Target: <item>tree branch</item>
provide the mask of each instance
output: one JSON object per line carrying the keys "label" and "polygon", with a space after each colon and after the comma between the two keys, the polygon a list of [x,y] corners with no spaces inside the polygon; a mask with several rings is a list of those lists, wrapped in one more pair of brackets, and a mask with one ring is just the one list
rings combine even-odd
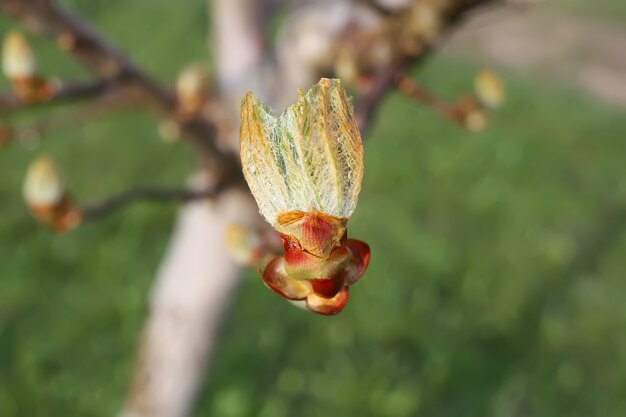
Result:
{"label": "tree branch", "polygon": [[193,141],[208,161],[226,176],[237,176],[241,178],[238,167],[238,160],[234,154],[218,148],[215,141],[215,125],[200,115],[185,117],[179,116],[176,97],[170,90],[160,85],[156,80],[133,64],[131,60],[84,21],[61,7],[51,0],[1,0],[0,11],[23,22],[26,27],[55,40],[64,39],[61,49],[73,55],[93,72],[106,79],[116,77],[122,84],[137,89],[157,109],[179,122],[184,131]]}
{"label": "tree branch", "polygon": [[409,72],[410,68],[424,62],[431,54],[435,47],[439,47],[445,39],[446,35],[462,23],[469,13],[474,11],[478,8],[497,3],[497,0],[461,0],[454,3],[446,15],[446,24],[444,28],[444,32],[440,35],[437,43],[428,47],[418,54],[413,56],[409,55],[400,56],[391,64],[378,69],[375,73],[371,86],[363,95],[359,96],[355,102],[355,115],[360,128],[363,132],[366,131],[369,124],[373,119],[376,111],[388,92],[395,88],[399,79]]}
{"label": "tree branch", "polygon": [[86,82],[66,83],[53,90],[51,97],[44,101],[31,102],[25,102],[14,94],[8,94],[0,95],[0,114],[6,114],[10,112],[22,110],[27,107],[30,108],[37,106],[55,104],[61,102],[98,97],[113,90],[117,86],[119,81],[117,77],[102,79],[90,82]]}
{"label": "tree branch", "polygon": [[233,259],[223,239],[230,224],[241,224],[254,228],[258,220],[257,209],[248,192],[242,189],[231,188],[221,193],[210,206],[197,201],[186,204],[181,208],[176,226],[166,256],[158,271],[150,299],[150,313],[141,336],[132,383],[120,416],[127,417],[184,417],[191,414],[194,399],[204,377],[207,363],[218,342],[217,336],[227,307],[240,280],[242,269]]}
{"label": "tree branch", "polygon": [[[414,82],[411,78],[406,75],[400,75],[395,78],[397,87],[400,91],[415,102],[423,105],[437,112],[444,118],[455,123],[467,128],[466,119],[468,115],[468,111],[477,111],[480,107],[481,111],[483,107],[479,105],[477,101],[468,96],[464,96],[466,100],[461,100],[454,104],[451,104],[437,97]],[[469,104],[473,105],[470,109]]]}
{"label": "tree branch", "polygon": [[99,202],[88,205],[82,209],[82,216],[83,220],[94,220],[105,216],[128,205],[141,201],[160,202],[187,202],[195,200],[215,198],[221,192],[224,187],[214,187],[201,190],[197,190],[177,188],[163,188],[139,186],[123,192]]}

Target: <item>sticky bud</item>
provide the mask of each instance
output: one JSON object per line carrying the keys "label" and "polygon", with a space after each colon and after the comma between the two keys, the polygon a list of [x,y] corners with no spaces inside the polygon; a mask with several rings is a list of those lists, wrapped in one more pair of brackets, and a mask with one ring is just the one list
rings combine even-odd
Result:
{"label": "sticky bud", "polygon": [[354,85],[359,75],[359,69],[358,60],[354,48],[344,47],[339,51],[335,60],[334,72],[349,85]]}
{"label": "sticky bud", "polygon": [[408,28],[414,35],[418,35],[428,43],[431,43],[438,36],[441,31],[442,25],[441,19],[437,11],[434,6],[423,2],[415,2],[408,14]]}
{"label": "sticky bud", "polygon": [[461,125],[470,132],[478,133],[484,130],[488,124],[488,116],[483,106],[476,98],[469,95],[462,95],[457,101],[454,106],[454,116]]}
{"label": "sticky bud", "polygon": [[476,76],[474,82],[474,89],[480,101],[486,106],[490,108],[497,108],[501,106],[505,99],[505,90],[501,79],[496,72],[489,70],[481,70]]}
{"label": "sticky bud", "polygon": [[418,1],[414,1],[408,10],[403,14],[402,29],[402,35],[399,40],[399,47],[406,53],[412,55],[418,54],[426,47],[435,41],[442,31],[443,24],[441,15],[438,6],[430,2]]}
{"label": "sticky bud", "polygon": [[363,274],[369,262],[370,252],[368,245],[360,241],[347,238],[347,223],[356,207],[363,174],[363,147],[350,102],[339,79],[323,79],[305,94],[301,90],[299,100],[278,117],[267,105],[250,93],[242,100],[240,141],[243,172],[263,216],[280,234],[286,255],[271,260],[262,273],[264,284],[288,300],[303,300],[309,310],[322,314],[336,314],[342,310],[348,300],[348,286],[356,282]]}
{"label": "sticky bud", "polygon": [[12,31],[5,35],[3,43],[2,56],[2,66],[3,72],[7,78],[12,79],[31,78],[36,75],[37,68],[36,59],[30,46],[24,36],[20,32]]}
{"label": "sticky bud", "polygon": [[263,255],[262,241],[258,232],[250,228],[240,224],[229,224],[225,230],[225,240],[227,248],[233,259],[238,263],[242,265],[255,266],[260,262]]}
{"label": "sticky bud", "polygon": [[478,133],[482,131],[487,127],[488,121],[487,114],[483,111],[479,109],[468,112],[465,116],[464,121],[464,125],[467,130],[474,133]]}
{"label": "sticky bud", "polygon": [[52,96],[54,88],[42,78],[37,75],[37,65],[35,57],[30,46],[22,34],[16,31],[11,31],[4,37],[2,53],[2,66],[3,72],[11,82],[12,87],[16,95],[23,101],[28,103],[46,101]]}
{"label": "sticky bud", "polygon": [[44,205],[51,206],[56,204],[62,199],[64,192],[64,187],[56,167],[52,160],[47,157],[38,157],[29,167],[26,176],[23,189],[24,198],[29,205]]}
{"label": "sticky bud", "polygon": [[180,110],[183,115],[190,115],[198,113],[202,108],[207,99],[210,83],[208,71],[204,65],[194,64],[188,66],[181,71],[176,82],[176,91],[179,103]]}
{"label": "sticky bud", "polygon": [[52,160],[46,157],[40,157],[32,162],[28,169],[23,186],[23,195],[26,203],[35,217],[40,221],[49,225],[59,232],[64,232],[78,225],[80,221],[80,215],[78,209],[75,207],[66,191],[57,169]]}
{"label": "sticky bud", "polygon": [[174,143],[180,140],[182,135],[181,128],[180,124],[176,120],[172,119],[165,119],[160,121],[158,125],[158,132],[163,142],[168,143]]}

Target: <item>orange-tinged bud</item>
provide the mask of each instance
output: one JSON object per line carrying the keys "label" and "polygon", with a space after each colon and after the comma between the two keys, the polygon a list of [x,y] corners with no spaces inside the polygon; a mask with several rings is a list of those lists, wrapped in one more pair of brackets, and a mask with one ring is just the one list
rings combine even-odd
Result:
{"label": "orange-tinged bud", "polygon": [[355,283],[364,273],[369,261],[369,247],[365,243],[347,238],[346,224],[355,209],[363,175],[363,151],[361,139],[353,114],[351,104],[339,80],[323,79],[305,94],[301,91],[299,100],[278,118],[267,105],[248,93],[242,103],[240,139],[242,164],[245,177],[264,217],[281,235],[285,256],[273,259],[261,274],[267,286],[289,300],[303,300],[309,310],[322,314],[335,314],[342,310],[348,298],[348,285]]}
{"label": "orange-tinged bud", "polygon": [[28,169],[23,186],[23,194],[25,201],[33,214],[38,220],[49,225],[58,232],[64,232],[76,226],[80,223],[80,212],[74,205],[66,190],[55,165],[52,160],[46,157],[40,157],[32,162]]}
{"label": "orange-tinged bud", "polygon": [[35,56],[30,46],[22,34],[16,31],[11,31],[4,38],[2,53],[2,68],[3,72],[10,81],[15,94],[22,100],[28,103],[46,101],[53,95],[54,87],[37,75],[37,65]]}
{"label": "orange-tinged bud", "polygon": [[501,106],[505,99],[505,89],[502,80],[496,72],[489,70],[482,70],[476,75],[474,83],[475,92],[482,103],[489,108],[497,108]]}
{"label": "orange-tinged bud", "polygon": [[306,303],[306,307],[310,310],[322,315],[333,315],[342,311],[347,302],[349,294],[349,288],[347,285],[342,287],[340,291],[336,295],[331,298],[327,298],[314,293],[307,297]]}
{"label": "orange-tinged bud", "polygon": [[165,119],[158,123],[158,132],[163,142],[168,143],[174,143],[180,141],[182,134],[182,130],[180,124],[176,120],[172,119]]}
{"label": "orange-tinged bud", "polygon": [[10,79],[31,78],[35,76],[37,71],[37,65],[35,57],[31,48],[24,36],[20,32],[12,31],[5,35],[3,43],[2,56],[2,69],[6,77]]}
{"label": "orange-tinged bud", "polygon": [[442,31],[443,26],[442,15],[439,6],[421,0],[419,1],[413,1],[411,6],[406,12],[402,13],[403,17],[401,24],[402,31],[402,35],[399,39],[398,45],[403,52],[412,55],[418,54],[426,47],[431,44],[438,38]]}
{"label": "orange-tinged bud", "polygon": [[346,46],[339,51],[334,64],[334,72],[349,85],[354,85],[358,78],[360,72],[358,58],[356,54],[355,48],[349,47]]}
{"label": "orange-tinged bud", "polygon": [[208,70],[204,65],[194,64],[183,69],[179,75],[176,84],[176,91],[179,103],[181,113],[184,115],[190,115],[198,113],[202,108],[208,97],[208,92],[210,85],[210,78]]}
{"label": "orange-tinged bud", "polygon": [[258,231],[254,230],[249,227],[239,224],[229,224],[225,230],[225,240],[227,248],[233,259],[238,263],[242,265],[254,266],[259,264],[264,254],[263,243]]}
{"label": "orange-tinged bud", "polygon": [[23,187],[23,194],[26,202],[30,205],[43,205],[52,206],[58,203],[62,198],[65,190],[57,169],[52,160],[47,157],[41,156],[31,163],[28,169]]}
{"label": "orange-tinged bud", "polygon": [[479,109],[468,112],[465,116],[464,121],[464,125],[467,130],[474,133],[478,133],[483,131],[487,127],[488,121],[487,114]]}
{"label": "orange-tinged bud", "polygon": [[454,117],[467,130],[474,133],[478,133],[484,130],[488,124],[488,118],[487,113],[481,103],[474,97],[467,95],[462,95],[457,101],[454,106]]}
{"label": "orange-tinged bud", "polygon": [[437,10],[432,5],[419,1],[414,3],[408,14],[408,19],[407,24],[408,28],[414,35],[418,35],[428,43],[432,42],[440,34],[442,27],[442,22]]}
{"label": "orange-tinged bud", "polygon": [[342,239],[345,239],[347,219],[341,219],[324,213],[316,212],[288,211],[290,212],[281,212],[277,217],[275,228],[279,233],[295,237],[306,251],[319,258],[327,259],[333,250],[342,244]]}
{"label": "orange-tinged bud", "polygon": [[30,104],[31,103],[44,102],[49,100],[53,96],[55,89],[54,85],[48,83],[45,79],[38,77],[33,77],[31,78],[20,78],[11,80],[13,89],[17,97],[18,97],[23,101]]}

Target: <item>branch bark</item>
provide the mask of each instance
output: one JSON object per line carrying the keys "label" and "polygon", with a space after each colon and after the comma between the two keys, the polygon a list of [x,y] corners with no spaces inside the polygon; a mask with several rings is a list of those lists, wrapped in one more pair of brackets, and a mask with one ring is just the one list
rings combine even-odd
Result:
{"label": "branch bark", "polygon": [[[208,162],[229,176],[237,176],[239,171],[236,155],[231,152],[226,152],[218,147],[215,140],[216,129],[212,122],[199,115],[184,118],[179,115],[176,97],[169,89],[164,87],[146,72],[134,65],[130,59],[82,19],[69,12],[50,0],[1,0],[0,11],[11,17],[19,20],[28,28],[63,45],[62,50],[70,54],[103,79],[115,78],[124,86],[133,88],[138,91],[159,111],[178,121],[186,134],[197,145],[198,149]],[[57,41],[65,38],[64,42]]]}
{"label": "branch bark", "polygon": [[112,90],[115,86],[117,81],[114,77],[113,79],[102,79],[91,82],[71,83],[64,84],[59,87],[54,89],[51,96],[47,100],[31,103],[22,101],[18,96],[11,94],[0,95],[0,114],[6,114],[10,112],[19,111],[27,107],[31,108],[37,106],[49,105],[67,101],[98,97]]}
{"label": "branch bark", "polygon": [[403,77],[414,67],[424,62],[432,54],[434,47],[440,47],[448,34],[459,26],[469,14],[483,7],[495,4],[499,0],[459,0],[452,3],[444,18],[445,24],[437,42],[425,49],[419,54],[411,56],[410,55],[400,56],[389,65],[381,67],[376,71],[372,85],[357,101],[355,107],[355,114],[361,130],[365,131],[368,125],[373,121],[376,112],[385,96],[394,89],[399,79]]}
{"label": "branch bark", "polygon": [[138,187],[136,187],[119,194],[108,198],[100,202],[94,203],[84,207],[81,211],[83,220],[96,220],[128,205],[141,201],[164,202],[172,201],[183,202],[187,202],[204,199],[215,199],[223,189],[221,187],[198,190],[178,188]]}

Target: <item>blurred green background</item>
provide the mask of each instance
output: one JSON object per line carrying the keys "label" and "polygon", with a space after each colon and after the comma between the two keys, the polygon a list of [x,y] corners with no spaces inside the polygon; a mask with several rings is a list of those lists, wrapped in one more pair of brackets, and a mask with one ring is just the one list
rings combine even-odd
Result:
{"label": "blurred green background", "polygon": [[[338,317],[322,317],[295,309],[264,288],[257,274],[251,271],[236,299],[217,353],[208,385],[202,390],[197,416],[308,416],[547,417],[626,416],[626,195],[626,110],[585,93],[574,85],[515,68],[501,67],[509,95],[506,106],[494,114],[485,133],[469,134],[395,93],[389,96],[367,141],[365,180],[359,206],[351,222],[351,235],[371,244],[373,257],[367,274],[353,290],[347,307]],[[125,188],[130,183],[180,185],[195,160],[189,148],[161,143],[153,116],[138,109],[124,109],[44,135],[35,150],[12,146],[0,149],[0,416],[114,416],[128,384],[140,328],[146,315],[148,290],[171,233],[176,206],[139,204],[59,237],[34,223],[21,201],[21,183],[27,163],[42,151],[56,158],[72,190],[84,201],[94,200]],[[162,0],[62,1],[86,16],[155,75],[170,83],[185,63],[210,57],[206,47],[207,20],[204,1],[169,2]],[[416,80],[450,98],[471,88],[473,74],[488,62],[443,51],[416,72]],[[536,6],[550,14],[626,31],[626,6],[622,0],[559,0]],[[49,44],[32,38],[42,67],[66,80],[86,75]],[[38,117],[69,118],[74,108],[40,109],[12,120],[20,125]],[[17,26],[0,16],[0,33]]]}

